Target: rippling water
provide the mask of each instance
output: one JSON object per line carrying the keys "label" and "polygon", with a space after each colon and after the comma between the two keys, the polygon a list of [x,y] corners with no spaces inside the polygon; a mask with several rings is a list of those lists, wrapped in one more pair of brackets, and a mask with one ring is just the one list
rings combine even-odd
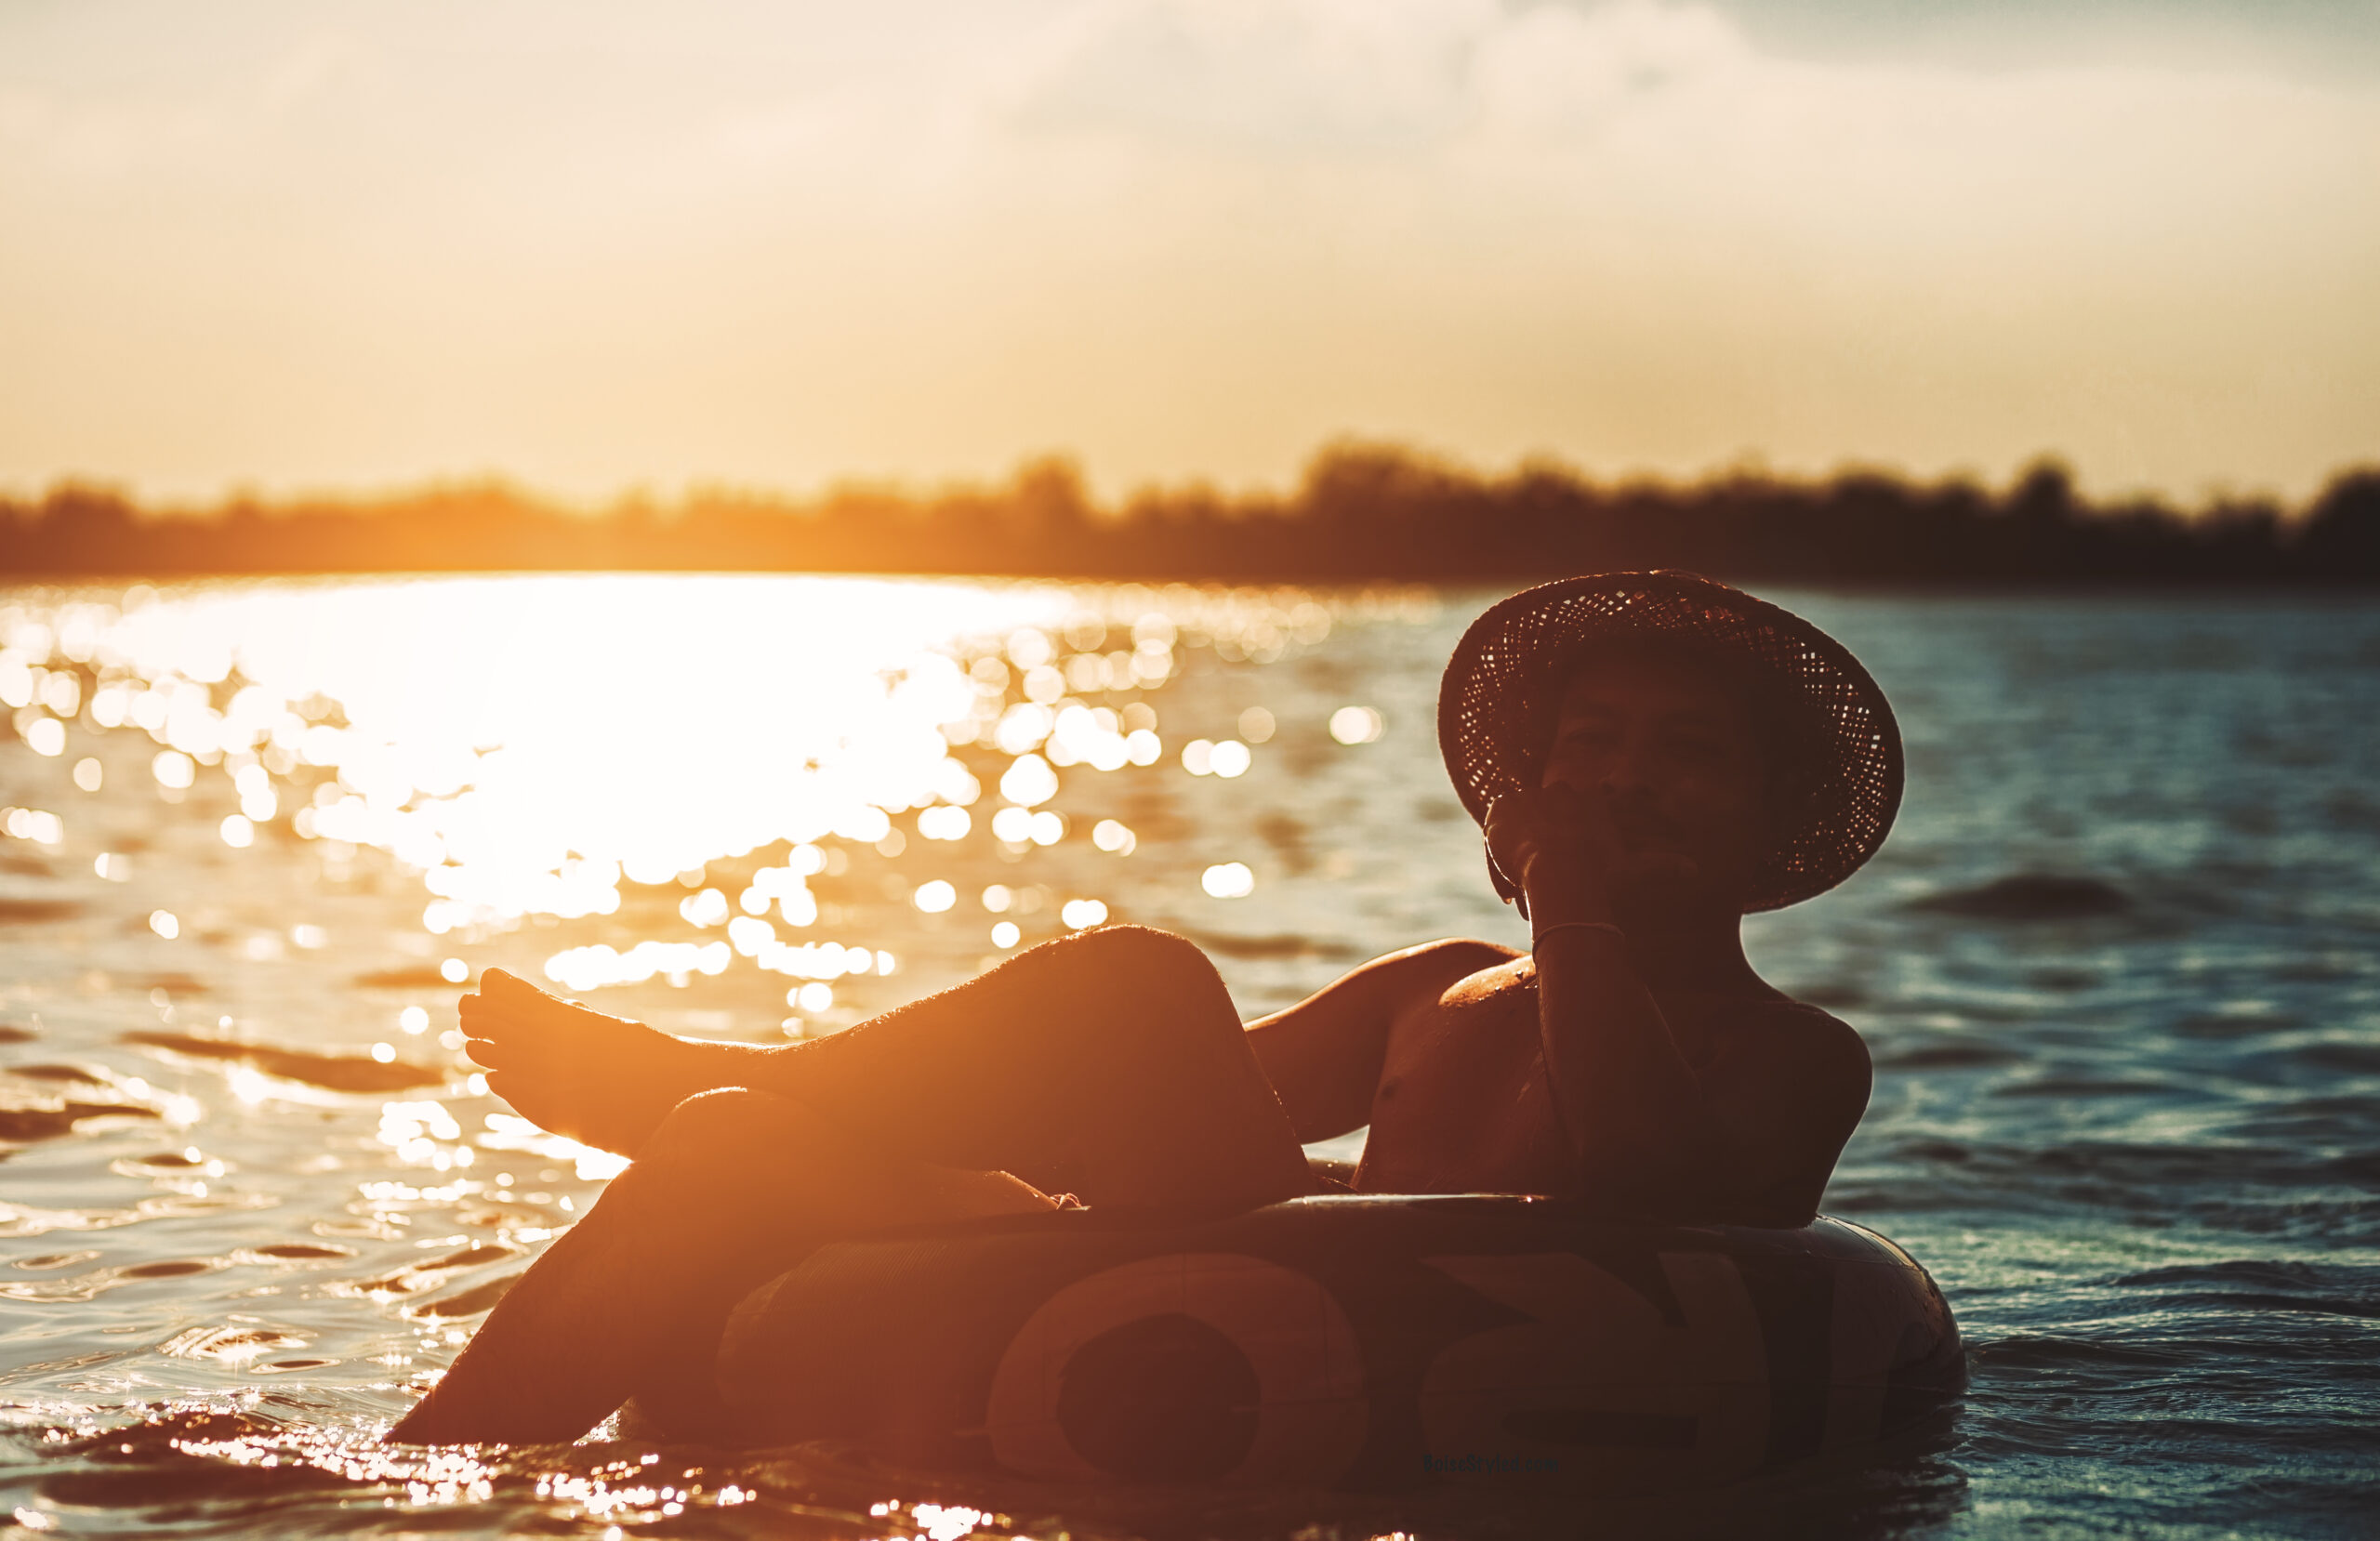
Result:
{"label": "rippling water", "polygon": [[498,963],[679,1033],[763,1040],[830,1031],[1070,928],[1123,918],[1183,929],[1210,947],[1250,1016],[1288,1002],[1371,954],[1450,932],[1515,939],[1435,757],[1435,671],[1486,596],[1031,586],[784,578],[570,577],[0,592],[0,1508],[36,1530],[905,1534],[1515,1533],[2367,1534],[2380,1493],[2380,612],[2347,601],[1915,599],[1780,595],[1857,649],[1896,701],[1911,747],[1910,799],[1887,850],[1844,890],[1752,925],[1753,956],[1776,982],[1851,1020],[1875,1049],[1878,1090],[1826,1206],[1894,1235],[1934,1269],[1968,1332],[1975,1383],[1952,1446],[1879,1468],[1634,1508],[1262,1505],[1187,1517],[1110,1508],[1006,1514],[808,1454],[706,1461],[612,1438],[495,1461],[380,1452],[373,1443],[544,1239],[585,1208],[616,1164],[511,1121],[454,1054],[452,983]]}

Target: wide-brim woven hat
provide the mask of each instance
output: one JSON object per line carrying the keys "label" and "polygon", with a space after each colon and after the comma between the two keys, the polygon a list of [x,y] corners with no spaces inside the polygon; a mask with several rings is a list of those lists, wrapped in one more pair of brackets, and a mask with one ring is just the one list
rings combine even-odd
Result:
{"label": "wide-brim woven hat", "polygon": [[1486,611],[1466,631],[1444,675],[1437,710],[1441,753],[1466,810],[1482,824],[1497,797],[1538,786],[1566,688],[1592,653],[1613,643],[1673,639],[1756,672],[1803,720],[1791,744],[1766,745],[1771,752],[1793,757],[1789,806],[1780,810],[1780,841],[1757,863],[1746,912],[1780,909],[1843,882],[1881,847],[1896,815],[1903,792],[1903,758],[1897,725],[1882,691],[1847,649],[1802,618],[1724,584],[1686,572],[1598,573],[1549,583],[1512,596]]}

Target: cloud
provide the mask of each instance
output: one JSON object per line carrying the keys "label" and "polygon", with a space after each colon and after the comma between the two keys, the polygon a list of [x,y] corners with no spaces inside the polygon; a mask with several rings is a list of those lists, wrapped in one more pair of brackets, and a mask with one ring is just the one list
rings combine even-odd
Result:
{"label": "cloud", "polygon": [[1026,126],[1110,133],[1256,154],[1425,152],[1485,128],[1515,137],[1571,140],[1662,91],[1722,79],[1752,62],[1743,33],[1710,7],[1623,0],[1585,12],[1549,3],[1511,9],[1484,0],[1403,0],[1375,4],[1324,0],[1260,5],[1194,5],[1173,0],[1101,6],[1016,114]]}
{"label": "cloud", "polygon": [[1286,5],[1236,0],[1197,5],[1172,2],[1102,5],[1078,20],[1076,41],[1020,104],[1012,121],[1028,127],[1107,132],[1161,141],[1185,141],[1263,155],[1314,151],[1395,152],[1426,148],[1459,128],[1469,111],[1465,78],[1470,54],[1497,29],[1500,12],[1493,0],[1308,0]]}
{"label": "cloud", "polygon": [[1637,0],[1582,6],[1480,0],[1036,0],[588,11],[547,0],[426,10],[352,4],[249,6],[228,20],[98,1],[0,27],[0,334],[19,367],[0,382],[0,482],[96,470],[172,488],[399,480],[488,468],[580,491],[708,476],[799,486],[846,472],[990,472],[1041,446],[1077,448],[1109,485],[1155,475],[1284,479],[1314,443],[1345,430],[1401,434],[1488,461],[1547,449],[1601,469],[1696,470],[1745,451],[1813,469],[1850,457],[2000,471],[2043,449],[2067,452],[2100,484],[2306,486],[2369,444],[2380,401],[2380,95],[2368,83],[2110,62],[1972,70],[1922,59],[1786,58],[1755,43],[1726,5]]}

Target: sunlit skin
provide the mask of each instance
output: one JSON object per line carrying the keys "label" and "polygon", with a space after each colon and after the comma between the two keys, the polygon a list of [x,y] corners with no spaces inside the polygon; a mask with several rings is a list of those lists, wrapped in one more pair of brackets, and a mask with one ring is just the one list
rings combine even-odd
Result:
{"label": "sunlit skin", "polygon": [[1574,1196],[1624,1217],[1790,1226],[1806,1223],[1869,1095],[1869,1059],[1856,1033],[1764,983],[1745,958],[1739,929],[1752,869],[1770,838],[1769,776],[1745,705],[1727,684],[1686,663],[1633,656],[1589,670],[1567,691],[1540,786],[1496,804],[1487,832],[1497,864],[1525,894],[1539,940],[1532,955],[1474,940],[1436,942],[1372,960],[1296,1006],[1242,1027],[1210,964],[1182,938],[1120,926],[1031,950],[972,981],[826,1039],[768,1049],[682,1040],[558,999],[496,969],[462,1003],[463,1026],[495,1091],[548,1129],[637,1158],[581,1222],[552,1245],[392,1438],[424,1442],[572,1439],[680,1361],[707,1362],[701,1325],[825,1236],[921,1219],[1045,1209],[1075,1198],[1091,1205],[1249,1207],[1317,1188],[1300,1145],[1370,1127],[1355,1189],[1379,1192],[1501,1192]]}

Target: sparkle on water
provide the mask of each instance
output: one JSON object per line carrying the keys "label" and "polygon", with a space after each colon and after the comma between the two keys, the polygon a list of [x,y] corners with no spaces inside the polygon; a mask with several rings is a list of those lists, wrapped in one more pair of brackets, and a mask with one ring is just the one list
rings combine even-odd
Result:
{"label": "sparkle on water", "polygon": [[[1373,954],[1447,933],[1514,940],[1431,742],[1435,675],[1463,621],[1492,598],[759,578],[579,577],[258,584],[0,595],[0,884],[6,1270],[0,1276],[0,1507],[30,1531],[351,1529],[361,1505],[401,1530],[611,1532],[682,1520],[771,1534],[958,1536],[1018,1529],[993,1495],[917,1491],[814,1451],[698,1458],[600,1435],[568,1450],[425,1453],[376,1443],[540,1245],[580,1215],[622,1164],[516,1117],[462,1060],[452,999],[483,968],[502,965],[675,1032],[757,1042],[832,1031],[1068,930],[1122,920],[1170,926],[1209,948],[1249,1016],[1284,1005]],[[1911,740],[1911,790],[1901,830],[1871,871],[1835,895],[1753,923],[1753,955],[1777,982],[1854,1021],[1877,1051],[1877,1098],[1830,1192],[1830,1207],[1890,1231],[1935,1269],[1968,1329],[1977,1383],[1954,1448],[1885,1468],[1607,1515],[1574,1508],[1517,1520],[1490,1495],[1386,1508],[1307,1499],[1217,1517],[1210,1528],[1274,1535],[1600,1527],[1618,1533],[2355,1534],[2369,1498],[2380,1099],[2380,819],[2365,784],[2380,715],[2380,621],[2357,606],[1785,599],[1850,641],[1893,694]],[[2037,872],[2094,878],[2116,899],[2058,921],[2013,916],[1978,884]],[[1098,1507],[1029,1521],[1036,1534],[1121,1534],[1174,1518]]]}

